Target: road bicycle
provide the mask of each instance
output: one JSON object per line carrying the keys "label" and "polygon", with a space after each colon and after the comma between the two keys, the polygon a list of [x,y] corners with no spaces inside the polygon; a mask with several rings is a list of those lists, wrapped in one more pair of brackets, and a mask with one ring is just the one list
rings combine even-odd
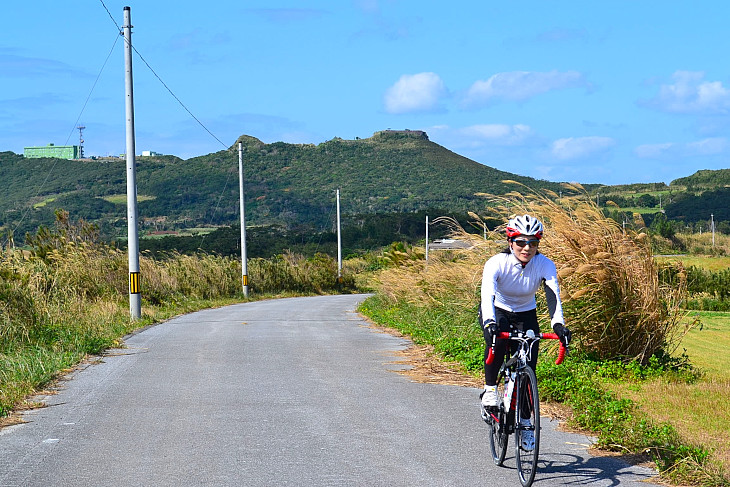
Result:
{"label": "road bicycle", "polygon": [[[523,487],[529,487],[534,480],[539,453],[540,431],[539,399],[536,374],[528,364],[534,346],[541,339],[559,339],[555,333],[541,333],[537,335],[531,330],[525,331],[500,332],[495,338],[515,341],[518,345],[516,350],[509,359],[505,360],[498,373],[497,385],[498,397],[502,399],[496,408],[482,408],[482,415],[490,429],[490,447],[494,463],[502,467],[508,446],[509,435],[515,434],[515,455],[518,474]],[[561,364],[568,350],[561,342],[556,364]],[[486,359],[488,364],[492,362],[494,355],[494,341]]]}

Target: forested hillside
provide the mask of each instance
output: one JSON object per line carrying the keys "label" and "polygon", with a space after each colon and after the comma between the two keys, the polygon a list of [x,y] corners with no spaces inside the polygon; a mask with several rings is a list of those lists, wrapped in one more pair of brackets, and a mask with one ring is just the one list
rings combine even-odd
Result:
{"label": "forested hillside", "polygon": [[[137,157],[138,209],[141,235],[235,225],[239,222],[238,141],[242,143],[246,200],[247,226],[265,228],[283,235],[302,244],[313,241],[312,235],[334,231],[335,191],[340,188],[342,217],[360,222],[352,227],[374,227],[378,214],[399,214],[393,221],[408,221],[410,226],[424,215],[464,215],[469,211],[480,211],[486,203],[477,193],[503,194],[516,188],[502,182],[506,179],[517,180],[535,189],[544,188],[567,194],[561,184],[516,175],[479,164],[430,141],[423,131],[386,131],[365,139],[345,140],[338,138],[319,144],[265,143],[244,134],[229,149],[185,160],[173,156]],[[8,151],[0,154],[0,179],[4,185],[0,198],[0,232],[4,237],[12,233],[17,243],[22,244],[26,233],[35,233],[39,225],[52,226],[56,208],[68,211],[72,220],[83,219],[97,224],[104,240],[126,237],[126,165],[123,159],[86,160],[28,159]],[[648,225],[659,215],[677,224],[677,228],[703,227],[712,214],[721,232],[730,229],[730,168],[717,171],[704,170],[671,182],[613,186],[585,185],[601,206],[614,202],[607,210],[620,221],[630,220],[638,207]],[[363,235],[369,245],[391,239],[416,239],[418,235],[396,226],[383,228],[376,239],[371,231]],[[193,239],[179,245],[194,246]]]}
{"label": "forested hillside", "polygon": [[[238,139],[243,144],[247,221],[252,225],[291,225],[306,224],[321,228],[332,223],[336,189],[340,188],[342,213],[347,215],[418,211],[435,208],[464,213],[484,205],[474,193],[486,192],[499,194],[513,189],[501,182],[505,179],[515,179],[536,188],[546,187],[559,192],[559,184],[520,176],[496,170],[458,155],[430,141],[424,132],[384,131],[366,139],[346,140],[336,138],[318,145],[277,143],[267,144],[246,135]],[[72,219],[82,218],[97,223],[106,237],[126,234],[126,168],[124,160],[86,160],[28,159],[12,153],[0,153],[0,176],[6,188],[0,198],[0,226],[4,232],[14,230],[17,237],[36,230],[39,224],[52,225],[54,209],[61,208],[68,210]],[[229,149],[186,160],[171,156],[137,158],[138,207],[142,233],[207,226],[229,225],[238,221],[238,146],[235,142]]]}
{"label": "forested hillside", "polygon": [[[632,212],[639,210],[643,215],[644,222],[649,225],[656,221],[664,227],[663,234],[667,234],[667,229],[698,231],[708,231],[713,222],[717,231],[730,234],[730,169],[719,170],[700,170],[692,175],[674,180],[668,185],[664,183],[646,183],[596,187],[590,188],[592,194],[608,214],[619,221],[625,220],[632,221]],[[617,210],[617,206],[628,211]]]}

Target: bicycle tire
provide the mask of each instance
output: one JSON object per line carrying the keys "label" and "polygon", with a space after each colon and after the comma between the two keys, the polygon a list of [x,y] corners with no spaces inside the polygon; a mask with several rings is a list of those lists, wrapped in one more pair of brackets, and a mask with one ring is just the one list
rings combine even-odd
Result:
{"label": "bicycle tire", "polygon": [[[516,385],[518,392],[516,406],[516,412],[514,421],[515,427],[515,452],[518,474],[523,487],[529,487],[534,480],[538,464],[540,437],[540,424],[539,401],[536,374],[528,365],[519,372]],[[523,448],[522,439],[523,431],[533,431],[534,439],[534,446],[531,450]],[[520,417],[529,416],[531,427],[526,428],[520,424]]]}
{"label": "bicycle tire", "polygon": [[[490,434],[490,446],[493,462],[498,466],[502,466],[505,458],[508,445],[508,430],[507,419],[508,415],[501,401],[498,405],[498,411],[497,416],[498,420],[493,419],[489,422]],[[500,400],[504,396],[505,384],[505,376],[502,370],[498,376],[497,385],[497,393]]]}

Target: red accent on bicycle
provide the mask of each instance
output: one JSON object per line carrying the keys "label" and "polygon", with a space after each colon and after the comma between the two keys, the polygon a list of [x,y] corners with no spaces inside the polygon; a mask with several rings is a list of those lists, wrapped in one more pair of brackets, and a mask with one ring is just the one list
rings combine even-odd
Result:
{"label": "red accent on bicycle", "polygon": [[[502,339],[510,339],[510,332],[501,332],[493,338],[492,345],[489,349],[488,354],[486,361],[487,364],[492,364],[494,357],[494,350],[497,338]],[[560,365],[563,361],[567,351],[566,347],[560,341],[558,356],[556,360],[556,365]],[[539,336],[542,339],[552,339],[559,340],[559,337],[554,333],[540,333]]]}

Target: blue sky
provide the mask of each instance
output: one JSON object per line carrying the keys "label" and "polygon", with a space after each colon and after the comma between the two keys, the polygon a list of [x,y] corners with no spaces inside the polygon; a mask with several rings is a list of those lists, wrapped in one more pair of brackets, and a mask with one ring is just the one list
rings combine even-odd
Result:
{"label": "blue sky", "polygon": [[279,1],[216,0],[211,2],[86,0],[41,0],[5,5],[0,40],[0,149],[22,153],[24,145],[78,144],[77,122],[83,124],[86,155],[103,155],[124,153],[125,138],[123,45],[115,24],[122,24],[124,6],[131,6],[134,46],[168,87],[213,136],[189,115],[138,56],[134,56],[136,147],[188,158],[218,151],[246,133],[267,142],[320,143],[333,138],[365,138],[384,128],[426,130],[431,140],[455,152],[497,169],[548,180],[614,184],[670,181],[702,169],[730,168],[730,66],[728,62],[730,3],[723,1],[524,1],[519,3],[486,1],[430,2],[403,0]]}

